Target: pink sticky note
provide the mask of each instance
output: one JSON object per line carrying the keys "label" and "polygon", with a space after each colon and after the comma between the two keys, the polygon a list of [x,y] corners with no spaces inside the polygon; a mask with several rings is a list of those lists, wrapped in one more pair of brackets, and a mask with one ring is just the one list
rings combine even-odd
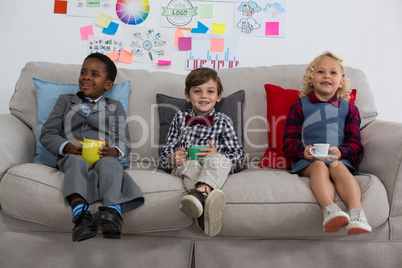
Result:
{"label": "pink sticky note", "polygon": [[171,65],[171,61],[163,60],[158,60],[158,63],[156,64],[161,65]]}
{"label": "pink sticky note", "polygon": [[107,54],[108,57],[113,61],[115,61],[119,59],[119,55],[117,50],[116,50],[112,52]]}
{"label": "pink sticky note", "polygon": [[268,35],[275,36],[279,35],[279,22],[266,22],[265,34]]}
{"label": "pink sticky note", "polygon": [[211,38],[210,51],[217,52],[223,52],[224,50],[224,39],[222,38]]}
{"label": "pink sticky note", "polygon": [[175,32],[175,34],[174,45],[177,46],[178,44],[178,38],[181,37],[185,37],[185,36],[182,31],[181,29],[177,29]]}
{"label": "pink sticky note", "polygon": [[94,35],[94,33],[92,25],[88,25],[90,26],[85,26],[80,28],[81,35],[81,39],[84,40],[88,40],[88,36],[90,35]]}
{"label": "pink sticky note", "polygon": [[121,49],[119,60],[119,62],[121,62],[131,64],[132,62],[132,57],[133,57],[132,53],[124,49]]}
{"label": "pink sticky note", "polygon": [[178,46],[179,50],[191,50],[192,46],[192,42],[190,41],[192,41],[191,37],[179,37],[178,40]]}

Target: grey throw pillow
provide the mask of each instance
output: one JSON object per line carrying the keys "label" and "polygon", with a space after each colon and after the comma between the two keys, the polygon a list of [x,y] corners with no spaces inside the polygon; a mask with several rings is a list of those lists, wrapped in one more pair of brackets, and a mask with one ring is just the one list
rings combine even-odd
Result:
{"label": "grey throw pillow", "polygon": [[[191,104],[184,99],[176,98],[172,97],[162,94],[157,94],[156,97],[158,106],[158,110],[160,122],[159,152],[160,154],[161,149],[166,142],[166,137],[171,123],[176,112],[186,109],[190,109],[192,108]],[[235,131],[243,145],[243,111],[242,107],[244,102],[245,96],[245,90],[240,90],[228,96],[221,99],[221,101],[216,104],[215,109],[217,112],[221,112],[226,114],[232,119]]]}

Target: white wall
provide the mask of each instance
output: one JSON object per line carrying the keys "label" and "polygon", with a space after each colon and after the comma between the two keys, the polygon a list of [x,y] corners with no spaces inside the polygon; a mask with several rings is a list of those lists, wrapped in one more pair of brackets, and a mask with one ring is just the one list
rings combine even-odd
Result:
{"label": "white wall", "polygon": [[[402,88],[399,84],[402,71],[402,15],[402,1],[398,0],[288,0],[287,38],[241,37],[241,66],[251,66],[307,63],[323,51],[329,50],[342,57],[346,65],[363,70],[366,74],[375,97],[380,119],[385,120],[402,122],[401,112],[396,112],[402,97]],[[42,1],[22,0],[16,2],[12,0],[0,0],[0,95],[0,113],[8,113],[8,105],[21,69],[29,61],[43,61],[80,64],[86,55],[86,42],[80,40],[79,27],[94,24],[94,19],[53,14],[53,0]],[[176,51],[174,57],[174,61],[171,66],[160,69],[153,65],[138,65],[118,64],[118,68],[142,68],[150,70],[160,70],[178,73],[188,73],[184,67],[185,53]],[[160,0],[150,0],[151,13],[143,25],[159,26]],[[215,17],[219,17],[219,23],[229,23],[232,17],[227,5],[231,8],[233,4],[219,4],[215,2],[218,7],[215,11]],[[95,34],[100,34],[97,26]]]}

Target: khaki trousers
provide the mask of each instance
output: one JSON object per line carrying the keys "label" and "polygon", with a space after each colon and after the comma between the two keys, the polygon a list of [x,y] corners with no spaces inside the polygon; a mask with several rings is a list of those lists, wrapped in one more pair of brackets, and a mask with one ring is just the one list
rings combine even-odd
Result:
{"label": "khaki trousers", "polygon": [[221,154],[217,153],[209,154],[203,160],[202,164],[195,160],[189,160],[184,164],[175,168],[171,173],[171,174],[175,176],[182,177],[185,189],[187,190],[196,188],[196,185],[200,183],[204,183],[208,185],[214,189],[221,189],[227,179],[229,174],[232,170],[231,160],[227,158]]}

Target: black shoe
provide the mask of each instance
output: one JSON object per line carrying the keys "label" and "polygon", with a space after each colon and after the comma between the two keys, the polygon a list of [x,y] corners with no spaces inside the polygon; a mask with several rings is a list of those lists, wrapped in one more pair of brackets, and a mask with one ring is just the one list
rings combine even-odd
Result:
{"label": "black shoe", "polygon": [[73,228],[72,239],[73,242],[80,242],[96,236],[97,232],[96,227],[95,229],[92,223],[92,221],[93,217],[90,212],[83,209],[82,211],[76,218],[73,222],[75,223],[75,227]]}
{"label": "black shoe", "polygon": [[116,239],[120,239],[122,230],[123,220],[121,216],[115,209],[101,206],[99,207],[99,211],[94,214],[92,223],[95,228],[102,231],[104,238]]}

